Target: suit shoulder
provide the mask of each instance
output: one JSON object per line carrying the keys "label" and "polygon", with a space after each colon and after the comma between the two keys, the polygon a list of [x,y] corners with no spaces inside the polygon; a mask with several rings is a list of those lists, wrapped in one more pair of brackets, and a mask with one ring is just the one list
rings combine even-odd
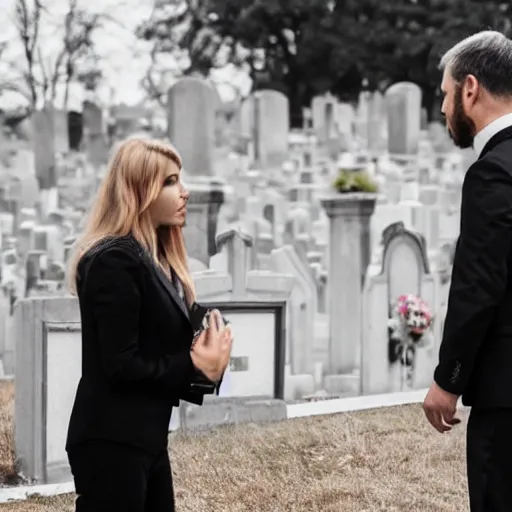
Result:
{"label": "suit shoulder", "polygon": [[467,187],[471,183],[475,185],[479,184],[499,184],[508,186],[512,186],[512,144],[509,145],[508,149],[501,144],[500,147],[495,148],[484,156],[473,163],[469,168],[464,179],[464,187]]}
{"label": "suit shoulder", "polygon": [[125,270],[134,271],[142,266],[144,255],[144,251],[140,245],[131,237],[112,236],[103,239],[90,248],[86,252],[82,257],[80,263],[80,274],[88,274],[95,269],[106,268],[113,270]]}
{"label": "suit shoulder", "polygon": [[501,174],[502,173],[512,178],[512,139],[506,139],[498,144],[488,152],[484,156],[473,163],[468,171],[474,172],[480,169],[484,171]]}

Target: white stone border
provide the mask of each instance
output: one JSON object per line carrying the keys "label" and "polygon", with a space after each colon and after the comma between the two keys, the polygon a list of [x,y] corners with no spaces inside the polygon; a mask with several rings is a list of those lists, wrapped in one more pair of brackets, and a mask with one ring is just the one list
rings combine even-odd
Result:
{"label": "white stone border", "polygon": [[42,496],[54,496],[64,494],[72,493],[75,491],[74,482],[67,482],[65,483],[52,484],[29,486],[22,486],[6,488],[0,488],[0,503],[5,503],[15,501],[23,501],[35,495]]}
{"label": "white stone border", "polygon": [[389,407],[409,404],[423,402],[428,389],[424,389],[405,392],[360,396],[337,399],[328,399],[320,401],[287,405],[287,419],[320,415],[324,415],[358,411],[369,409],[374,409],[384,407]]}
{"label": "white stone border", "polygon": [[[329,399],[313,402],[287,405],[287,419],[322,415],[326,415],[396,406],[423,402],[428,389],[414,391],[362,396],[338,399]],[[25,500],[33,495],[50,496],[73,493],[75,489],[73,481],[64,483],[30,486],[24,486],[5,488],[0,488],[0,503]]]}

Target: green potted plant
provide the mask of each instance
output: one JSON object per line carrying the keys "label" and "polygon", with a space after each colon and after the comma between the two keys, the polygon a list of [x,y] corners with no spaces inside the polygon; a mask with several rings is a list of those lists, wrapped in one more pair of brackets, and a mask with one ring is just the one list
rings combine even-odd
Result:
{"label": "green potted plant", "polygon": [[371,178],[367,172],[363,170],[353,171],[349,171],[345,169],[340,169],[338,175],[333,184],[336,191],[340,193],[370,193],[372,194],[377,193],[378,189],[377,183]]}

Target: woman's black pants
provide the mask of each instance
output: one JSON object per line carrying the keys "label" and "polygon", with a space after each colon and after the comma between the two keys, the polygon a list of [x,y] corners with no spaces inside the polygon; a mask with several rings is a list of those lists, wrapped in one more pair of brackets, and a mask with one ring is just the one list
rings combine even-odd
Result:
{"label": "woman's black pants", "polygon": [[175,512],[172,476],[167,450],[155,455],[130,446],[103,441],[93,441],[72,448],[67,452],[75,484],[76,498],[76,512]]}

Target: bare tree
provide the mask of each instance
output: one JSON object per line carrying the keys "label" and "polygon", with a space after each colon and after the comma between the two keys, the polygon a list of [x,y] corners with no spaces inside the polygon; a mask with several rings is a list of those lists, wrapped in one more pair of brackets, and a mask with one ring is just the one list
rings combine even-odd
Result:
{"label": "bare tree", "polygon": [[62,47],[54,58],[44,58],[43,43],[40,39],[41,22],[43,13],[48,13],[43,0],[16,0],[14,14],[14,21],[17,33],[23,48],[25,66],[20,67],[19,63],[11,63],[10,69],[17,72],[15,79],[0,81],[0,90],[13,90],[25,96],[29,101],[31,110],[36,109],[40,103],[53,103],[56,98],[59,85],[65,84],[64,102],[66,107],[68,102],[70,82],[80,76],[80,62],[89,61],[94,54],[92,36],[94,31],[100,27],[104,18],[103,14],[91,13],[78,6],[78,0],[68,0],[68,10],[63,20],[57,20],[63,27]]}
{"label": "bare tree", "polygon": [[37,51],[37,47],[41,16],[43,5],[40,0],[33,0],[33,8],[29,8],[26,0],[16,0],[15,9],[15,21],[18,34],[22,43],[27,66],[24,78],[30,92],[31,104],[32,108],[36,107],[38,100],[38,83],[35,77],[34,69],[36,62],[40,57],[40,52]]}
{"label": "bare tree", "polygon": [[67,107],[69,96],[69,86],[74,77],[80,76],[78,62],[81,58],[90,61],[94,55],[94,51],[91,34],[101,25],[102,16],[99,14],[88,13],[78,8],[77,4],[77,0],[69,0],[69,9],[65,19],[65,31],[63,47],[56,60],[52,86],[52,98],[54,99],[56,95],[56,89],[62,74],[64,74],[65,80],[65,89],[64,106]]}

